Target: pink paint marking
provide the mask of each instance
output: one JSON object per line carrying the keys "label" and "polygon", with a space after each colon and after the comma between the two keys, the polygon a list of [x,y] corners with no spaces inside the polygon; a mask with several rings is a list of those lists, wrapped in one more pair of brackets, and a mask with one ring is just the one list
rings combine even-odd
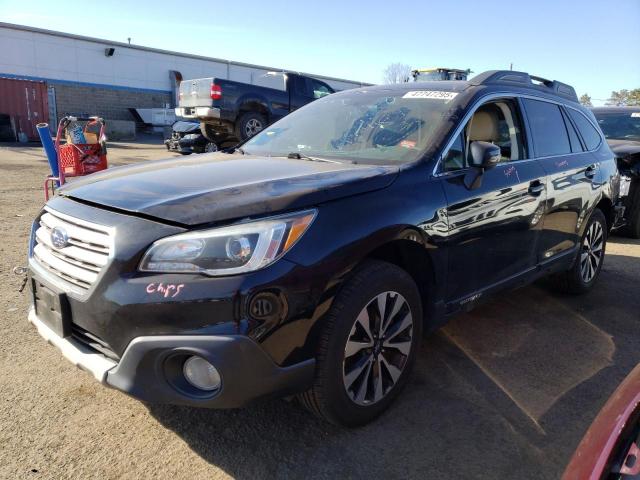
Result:
{"label": "pink paint marking", "polygon": [[174,298],[178,296],[184,287],[184,284],[171,284],[155,283],[151,283],[147,285],[145,290],[147,294],[158,294],[166,298]]}

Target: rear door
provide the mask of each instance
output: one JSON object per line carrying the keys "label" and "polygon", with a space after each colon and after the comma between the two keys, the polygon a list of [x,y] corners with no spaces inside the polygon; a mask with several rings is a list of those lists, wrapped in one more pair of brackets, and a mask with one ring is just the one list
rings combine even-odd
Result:
{"label": "rear door", "polygon": [[[513,98],[505,98],[485,103],[477,109],[443,157],[441,178],[447,201],[449,268],[447,296],[453,310],[481,294],[536,268],[537,259],[536,251],[545,197],[545,174],[539,162],[531,158],[522,123],[519,102]],[[464,181],[479,170],[469,166],[468,151],[473,141],[491,142],[500,146],[503,160],[496,166],[482,172],[479,185],[468,187]]]}
{"label": "rear door", "polygon": [[539,248],[540,261],[550,260],[573,254],[579,243],[579,228],[593,199],[593,182],[598,172],[598,163],[579,137],[570,116],[560,104],[548,100],[527,98],[523,100],[535,155],[544,169],[547,179],[547,202]]}
{"label": "rear door", "polygon": [[307,103],[311,100],[306,78],[296,75],[289,75],[289,84],[290,111],[294,111]]}

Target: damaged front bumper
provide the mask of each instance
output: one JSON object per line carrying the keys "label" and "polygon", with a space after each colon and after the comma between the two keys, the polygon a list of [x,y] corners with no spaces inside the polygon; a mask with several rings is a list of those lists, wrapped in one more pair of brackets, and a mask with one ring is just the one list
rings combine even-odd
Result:
{"label": "damaged front bumper", "polygon": [[[70,362],[89,373],[103,385],[120,390],[142,401],[212,408],[232,408],[241,407],[257,399],[274,396],[279,397],[303,391],[310,387],[316,361],[312,359],[290,366],[280,367],[252,340],[245,336],[237,335],[164,335],[136,337],[127,347],[119,361],[107,357],[71,337],[60,337],[38,316],[32,306],[28,314],[28,320],[45,340],[60,350]],[[216,367],[222,379],[221,387],[213,393],[197,389],[184,380],[181,365],[192,356],[200,356]]]}

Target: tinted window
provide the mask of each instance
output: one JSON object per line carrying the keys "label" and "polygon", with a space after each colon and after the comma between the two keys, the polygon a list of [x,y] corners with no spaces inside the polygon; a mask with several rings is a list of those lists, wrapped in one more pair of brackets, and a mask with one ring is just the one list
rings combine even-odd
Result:
{"label": "tinted window", "polygon": [[567,116],[566,113],[562,113],[564,118],[566,127],[568,132],[571,146],[571,152],[582,152],[583,150],[581,143],[578,136],[572,123]]}
{"label": "tinted window", "polygon": [[573,109],[568,109],[569,114],[576,124],[588,150],[594,150],[600,144],[601,138],[599,133],[587,118],[579,112]]}
{"label": "tinted window", "polygon": [[566,127],[559,106],[551,103],[540,101],[527,99],[523,99],[532,134],[535,151],[537,157],[541,157],[571,153],[571,148]]}

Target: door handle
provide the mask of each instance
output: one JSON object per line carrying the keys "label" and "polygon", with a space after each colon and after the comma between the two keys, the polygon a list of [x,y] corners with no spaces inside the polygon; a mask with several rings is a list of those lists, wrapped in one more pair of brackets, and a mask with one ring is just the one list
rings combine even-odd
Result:
{"label": "door handle", "polygon": [[585,170],[585,176],[590,179],[594,178],[595,175],[597,170],[597,165],[595,164],[591,165]]}
{"label": "door handle", "polygon": [[528,190],[529,194],[536,196],[540,195],[545,188],[544,184],[542,183],[538,180],[532,182],[531,183]]}

